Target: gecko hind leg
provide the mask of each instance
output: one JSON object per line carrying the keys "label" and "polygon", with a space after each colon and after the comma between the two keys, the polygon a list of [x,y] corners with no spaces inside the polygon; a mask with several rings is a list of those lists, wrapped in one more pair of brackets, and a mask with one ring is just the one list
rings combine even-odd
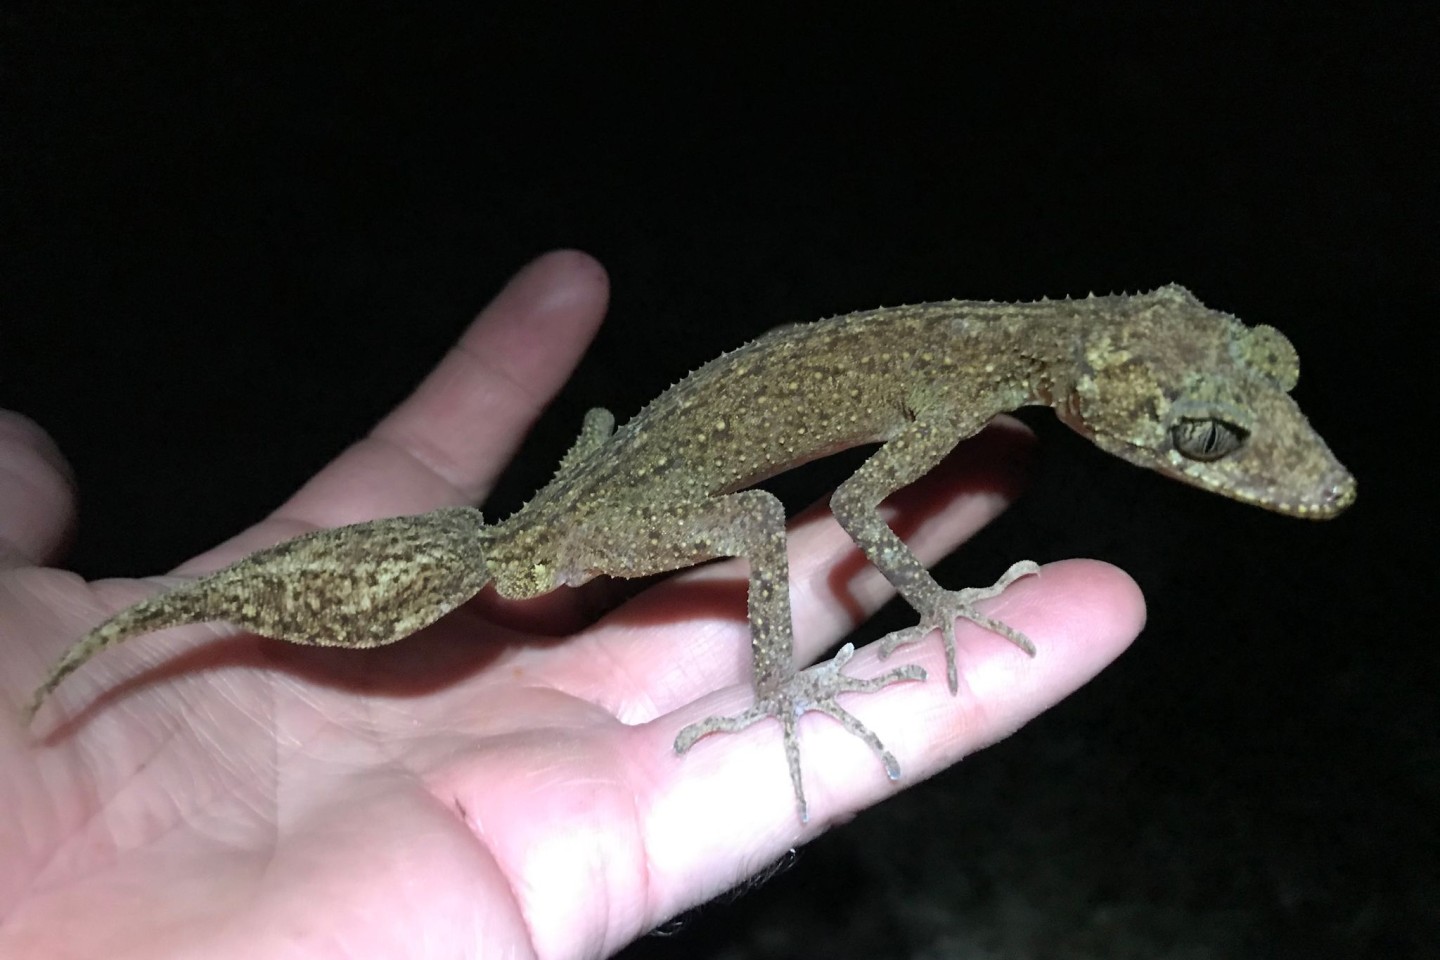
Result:
{"label": "gecko hind leg", "polygon": [[958,671],[956,657],[955,622],[957,618],[968,620],[1007,639],[1031,657],[1036,655],[1037,649],[1029,638],[1000,621],[980,613],[974,606],[976,602],[998,596],[1012,583],[1021,578],[1039,573],[1040,567],[1032,561],[1017,561],[990,587],[940,590],[917,606],[921,615],[917,625],[890,633],[880,641],[881,658],[888,657],[898,646],[920,640],[937,629],[941,632],[946,657],[947,681],[951,694],[958,693]]}
{"label": "gecko hind leg", "polygon": [[782,722],[785,750],[800,822],[808,822],[808,810],[803,788],[797,723],[800,716],[809,711],[824,713],[837,721],[848,732],[866,742],[880,759],[891,781],[900,777],[899,763],[877,735],[839,705],[836,699],[837,694],[874,692],[897,682],[925,680],[926,671],[918,665],[907,665],[873,678],[857,678],[843,674],[842,669],[855,653],[854,645],[848,642],[829,660],[793,674],[772,692],[757,696],[756,703],[748,710],[732,717],[714,716],[685,727],[676,738],[674,750],[683,754],[698,740],[710,734],[736,732],[772,716]]}

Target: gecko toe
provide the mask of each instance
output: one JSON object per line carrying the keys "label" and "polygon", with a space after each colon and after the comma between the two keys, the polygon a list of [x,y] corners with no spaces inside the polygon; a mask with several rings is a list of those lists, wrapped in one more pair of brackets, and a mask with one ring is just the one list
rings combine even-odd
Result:
{"label": "gecko toe", "polygon": [[700,739],[712,733],[732,733],[746,728],[769,716],[781,720],[786,755],[800,819],[805,822],[808,816],[801,775],[797,721],[806,712],[820,712],[832,718],[847,731],[869,745],[880,760],[889,779],[893,781],[900,777],[900,765],[878,736],[837,703],[836,697],[842,693],[871,693],[898,682],[925,680],[927,671],[917,665],[906,665],[869,679],[847,676],[842,669],[855,654],[854,645],[846,643],[833,658],[792,675],[775,691],[759,698],[748,710],[733,716],[713,716],[682,728],[675,741],[674,750],[683,754]]}
{"label": "gecko toe", "polygon": [[1035,645],[1027,636],[1004,623],[980,612],[974,605],[979,601],[996,597],[1016,580],[1039,573],[1040,567],[1032,561],[1020,561],[1011,565],[999,579],[989,587],[939,591],[927,600],[919,621],[915,626],[892,632],[880,641],[881,658],[888,657],[897,647],[923,639],[934,631],[940,631],[946,659],[947,684],[952,694],[958,693],[958,673],[955,634],[956,619],[967,620],[1008,640],[1032,658],[1037,652]]}

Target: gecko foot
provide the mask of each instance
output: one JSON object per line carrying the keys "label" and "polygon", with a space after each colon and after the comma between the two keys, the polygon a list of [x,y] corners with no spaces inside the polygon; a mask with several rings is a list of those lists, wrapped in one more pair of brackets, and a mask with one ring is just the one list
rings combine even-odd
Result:
{"label": "gecko foot", "polygon": [[1020,561],[1013,564],[992,586],[983,588],[967,588],[956,591],[939,591],[921,612],[920,622],[912,627],[893,632],[881,640],[880,650],[882,658],[887,657],[898,646],[920,640],[937,629],[941,632],[945,651],[948,685],[952,694],[958,693],[958,671],[956,661],[955,618],[963,618],[1008,639],[1028,655],[1034,657],[1037,649],[1027,637],[1002,622],[986,616],[974,608],[976,602],[998,596],[1014,581],[1039,572],[1039,566],[1031,561]]}
{"label": "gecko foot", "polygon": [[907,665],[873,678],[864,679],[847,676],[840,671],[855,653],[854,644],[847,643],[830,660],[794,674],[774,692],[757,696],[756,702],[748,711],[731,717],[711,717],[684,728],[675,740],[675,751],[682,754],[701,738],[712,733],[736,732],[771,716],[782,722],[785,750],[801,823],[809,821],[802,780],[797,725],[798,718],[807,711],[817,711],[832,717],[849,732],[866,742],[880,758],[890,779],[895,781],[900,775],[899,763],[877,736],[836,702],[837,694],[873,692],[897,682],[926,679],[926,671],[917,665]]}

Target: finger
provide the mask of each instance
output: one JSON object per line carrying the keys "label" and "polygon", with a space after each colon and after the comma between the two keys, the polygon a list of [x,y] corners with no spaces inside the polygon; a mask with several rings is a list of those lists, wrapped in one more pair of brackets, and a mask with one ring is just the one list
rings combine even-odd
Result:
{"label": "finger", "polygon": [[413,393],[366,437],[340,455],[262,523],[180,566],[175,573],[190,574],[210,571],[258,549],[317,528],[331,528],[375,518],[421,513],[442,506],[474,503],[481,500],[539,413],[571,372],[602,320],[608,297],[608,281],[601,264],[582,252],[561,250],[541,256],[518,272],[461,336],[456,345]]}
{"label": "finger", "polygon": [[603,318],[609,285],[600,263],[577,251],[556,251],[539,258],[520,271],[476,319],[442,361],[409,398],[359,442],[321,472],[277,512],[280,516],[319,526],[332,526],[382,516],[421,512],[442,506],[476,503],[483,498],[539,414],[568,377]]}
{"label": "finger", "polygon": [[[966,755],[1003,738],[1093,677],[1132,641],[1144,622],[1144,602],[1132,580],[1119,569],[1094,561],[1069,561],[1046,566],[1040,575],[1018,582],[989,608],[1036,640],[1040,653],[1033,660],[987,632],[965,624],[958,629],[965,686],[953,697],[937,675],[925,683],[903,683],[874,694],[850,697],[844,705],[882,738],[901,763],[901,780],[892,784],[868,747],[826,718],[810,716],[800,719],[804,774],[812,818],[808,828],[798,823],[777,723],[762,723],[738,734],[707,737],[683,757],[667,756],[672,736],[681,725],[742,706],[739,696],[712,697],[652,724],[628,729],[639,783],[660,781],[654,797],[641,805],[650,883],[664,916],[725,889],[815,831],[926,777]],[[861,653],[853,665],[856,675],[879,667]],[[928,652],[926,665],[943,674],[943,659],[937,649]]]}
{"label": "finger", "polygon": [[56,560],[72,536],[75,518],[73,473],[56,444],[38,424],[15,412],[0,409],[0,567],[15,567],[24,564],[40,565]]}

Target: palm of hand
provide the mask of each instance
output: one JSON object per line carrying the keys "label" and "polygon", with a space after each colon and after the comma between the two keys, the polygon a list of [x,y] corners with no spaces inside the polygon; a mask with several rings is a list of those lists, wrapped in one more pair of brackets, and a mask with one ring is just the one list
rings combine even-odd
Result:
{"label": "palm of hand", "polygon": [[[553,957],[607,954],[674,913],[727,887],[825,823],[893,792],[865,747],[821,723],[807,724],[806,771],[819,817],[801,831],[774,729],[763,726],[677,760],[669,746],[683,724],[746,701],[748,676],[743,567],[731,561],[673,577],[588,627],[570,590],[508,608],[483,599],[400,645],[370,652],[307,650],[245,636],[216,641],[216,628],[185,628],[134,640],[87,666],[38,721],[32,741],[8,712],[0,748],[0,954],[140,956],[453,956],[462,952]],[[587,257],[555,253],[530,266],[494,303],[416,395],[263,524],[181,569],[198,573],[307,528],[479,500],[550,393],[559,386],[604,311],[604,276]],[[1033,664],[984,631],[957,629],[967,662],[959,699],[932,680],[854,701],[880,728],[923,735],[898,748],[910,783],[1011,730],[1087,679],[1134,637],[1142,610],[1129,580],[1100,564],[1055,564],[1011,619],[1036,639],[1068,635]],[[0,629],[6,698],[17,706],[54,656],[101,617],[154,589],[129,580],[93,584],[24,562],[53,552],[71,508],[63,479],[34,433],[17,426],[13,448],[26,510],[0,519],[13,551],[0,557]],[[810,660],[890,595],[821,510],[798,520],[790,543],[799,656]],[[1001,497],[965,497],[957,466],[895,498],[899,519],[917,518],[909,539],[924,556],[941,555],[1001,507]],[[938,643],[913,656],[936,674]],[[1063,614],[1078,601],[1085,617]]]}

